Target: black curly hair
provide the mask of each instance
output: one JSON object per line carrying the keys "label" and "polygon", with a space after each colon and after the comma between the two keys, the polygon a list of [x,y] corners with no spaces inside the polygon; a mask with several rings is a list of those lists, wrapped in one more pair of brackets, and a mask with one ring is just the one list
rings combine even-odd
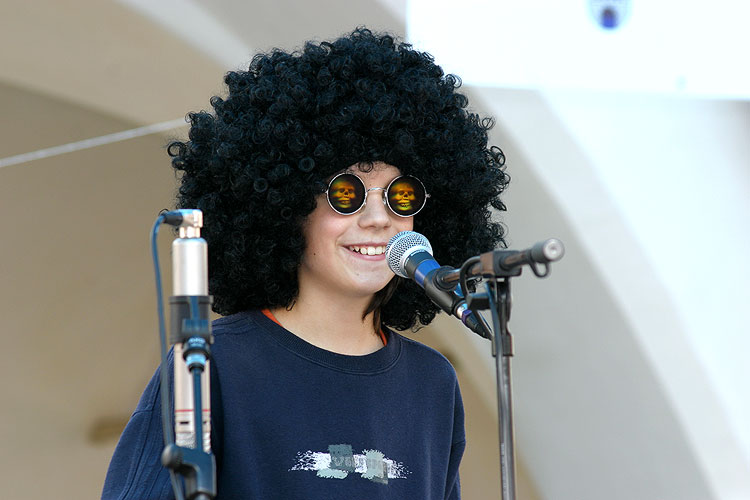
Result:
{"label": "black curly hair", "polygon": [[[378,160],[397,167],[402,173],[417,176],[432,196],[414,221],[414,229],[430,239],[436,259],[444,265],[456,266],[472,255],[504,245],[502,225],[491,219],[490,207],[505,210],[499,196],[510,180],[504,171],[504,155],[498,147],[488,147],[488,132],[494,121],[467,111],[468,99],[456,90],[462,84],[456,76],[444,74],[431,55],[419,51],[387,34],[375,34],[363,27],[350,34],[331,42],[307,42],[302,50],[290,53],[277,49],[255,56],[247,71],[230,71],[225,78],[229,95],[210,99],[215,113],[203,111],[187,114],[191,127],[188,141],[170,143],[168,150],[174,168],[182,173],[177,206],[202,209],[206,223],[202,232],[209,245],[209,284],[217,314],[229,314],[253,308],[291,307],[298,292],[297,271],[306,245],[301,232],[303,222],[316,206],[315,197],[325,190],[327,178],[355,164],[366,169]],[[396,277],[371,305],[383,324],[402,330],[431,323],[438,309],[414,283]]]}

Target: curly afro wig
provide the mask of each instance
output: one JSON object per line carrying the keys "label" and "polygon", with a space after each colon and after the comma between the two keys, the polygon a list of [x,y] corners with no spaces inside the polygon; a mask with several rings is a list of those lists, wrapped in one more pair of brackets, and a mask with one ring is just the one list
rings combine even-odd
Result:
{"label": "curly afro wig", "polygon": [[[209,288],[215,299],[214,310],[223,315],[254,308],[292,306],[298,292],[297,270],[305,248],[302,224],[316,206],[315,198],[325,191],[327,178],[355,164],[365,169],[380,160],[422,180],[431,196],[425,208],[414,219],[414,229],[430,239],[436,259],[444,265],[460,265],[467,257],[504,245],[502,225],[491,220],[490,207],[505,210],[499,196],[508,182],[501,149],[487,146],[492,120],[467,111],[468,99],[457,91],[461,81],[453,75],[445,75],[429,54],[416,51],[410,45],[362,28],[332,42],[307,42],[302,50],[290,53],[277,49],[254,57],[247,71],[231,71],[225,77],[228,95],[210,99],[215,112],[197,112],[187,115],[191,125],[188,142],[172,142],[168,148],[174,168],[182,173],[177,206],[202,209],[206,223],[202,233],[209,245]],[[438,309],[415,284],[398,277],[398,292],[382,297],[375,311],[383,324],[402,330],[431,323]]]}

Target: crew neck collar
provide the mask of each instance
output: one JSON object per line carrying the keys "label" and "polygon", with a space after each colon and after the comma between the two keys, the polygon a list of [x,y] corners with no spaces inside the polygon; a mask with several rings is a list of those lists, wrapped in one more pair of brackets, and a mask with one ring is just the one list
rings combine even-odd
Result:
{"label": "crew neck collar", "polygon": [[267,336],[269,340],[275,342],[290,351],[312,362],[334,370],[351,373],[362,374],[373,374],[382,372],[391,368],[399,358],[402,346],[400,337],[388,329],[383,327],[383,331],[387,338],[387,344],[383,347],[372,353],[365,355],[347,355],[332,352],[313,345],[297,336],[276,323],[258,310],[247,311],[247,319],[256,326],[256,330]]}

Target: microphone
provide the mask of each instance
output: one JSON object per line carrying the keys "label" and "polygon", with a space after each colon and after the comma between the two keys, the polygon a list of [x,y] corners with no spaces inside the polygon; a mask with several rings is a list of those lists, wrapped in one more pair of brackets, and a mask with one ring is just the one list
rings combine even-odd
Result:
{"label": "microphone", "polygon": [[454,291],[452,286],[446,286],[440,278],[441,272],[455,270],[448,266],[440,266],[432,255],[432,248],[426,237],[419,233],[412,231],[402,231],[391,238],[386,247],[385,255],[390,269],[397,275],[404,278],[411,279],[424,289],[428,297],[445,312],[454,316],[470,329],[481,336],[490,339],[491,335],[483,321],[479,318],[469,309],[463,297]]}
{"label": "microphone", "polygon": [[[210,398],[209,364],[207,358],[185,341],[189,339],[188,332],[202,330],[201,326],[208,326],[210,300],[208,296],[207,243],[200,235],[200,230],[203,224],[203,219],[201,210],[184,209],[165,213],[166,222],[178,227],[179,235],[172,243],[172,272],[173,295],[170,299],[172,310],[171,319],[174,360],[174,393],[175,441],[178,446],[201,449],[206,452],[210,452]],[[204,365],[200,379],[202,418],[197,419],[195,413],[195,378],[191,379],[191,371],[195,364]]]}
{"label": "microphone", "polygon": [[[565,255],[565,249],[563,244],[559,239],[552,238],[537,243],[531,247],[521,251],[509,250],[496,250],[478,255],[476,263],[468,268],[466,276],[481,276],[486,278],[495,277],[507,277],[521,275],[523,265],[528,265],[537,277],[546,277],[550,273],[549,264],[559,260]],[[448,271],[440,277],[447,282],[452,282],[458,279],[458,272]],[[539,270],[538,265],[544,265],[544,271]]]}
{"label": "microphone", "polygon": [[[530,248],[514,253],[507,254],[494,260],[494,264],[501,269],[511,271],[515,268],[523,265],[546,264],[560,260],[564,256],[565,250],[561,241],[554,238],[537,243]],[[479,256],[482,261],[483,268],[486,263],[492,262],[489,257],[484,257],[490,253]]]}

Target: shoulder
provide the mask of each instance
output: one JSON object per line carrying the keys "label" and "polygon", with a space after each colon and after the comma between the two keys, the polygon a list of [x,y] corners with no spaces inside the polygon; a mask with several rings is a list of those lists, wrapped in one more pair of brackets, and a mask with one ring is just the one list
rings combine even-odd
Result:
{"label": "shoulder", "polygon": [[440,365],[452,371],[454,371],[450,361],[441,353],[435,349],[424,344],[416,340],[412,339],[390,329],[389,333],[403,343],[403,349],[412,355],[420,358]]}
{"label": "shoulder", "polygon": [[271,322],[260,310],[248,310],[217,318],[212,323],[212,333],[216,341],[227,342],[232,337],[239,337],[249,339],[269,330],[273,330],[276,325]]}
{"label": "shoulder", "polygon": [[219,317],[212,322],[212,334],[217,335],[240,333],[249,330],[256,312],[251,310],[237,313],[230,315]]}
{"label": "shoulder", "polygon": [[390,336],[402,344],[402,358],[408,365],[410,370],[414,370],[417,374],[421,374],[427,376],[432,379],[439,378],[444,382],[452,385],[457,384],[457,376],[454,368],[448,359],[438,351],[413,339],[404,336],[394,331],[390,331]]}
{"label": "shoulder", "polygon": [[224,363],[228,363],[239,357],[247,359],[258,356],[267,350],[268,337],[270,336],[268,331],[269,327],[264,320],[266,319],[262,312],[255,310],[249,310],[218,318],[212,322],[212,328],[213,342],[211,346],[211,353],[212,359]]}

